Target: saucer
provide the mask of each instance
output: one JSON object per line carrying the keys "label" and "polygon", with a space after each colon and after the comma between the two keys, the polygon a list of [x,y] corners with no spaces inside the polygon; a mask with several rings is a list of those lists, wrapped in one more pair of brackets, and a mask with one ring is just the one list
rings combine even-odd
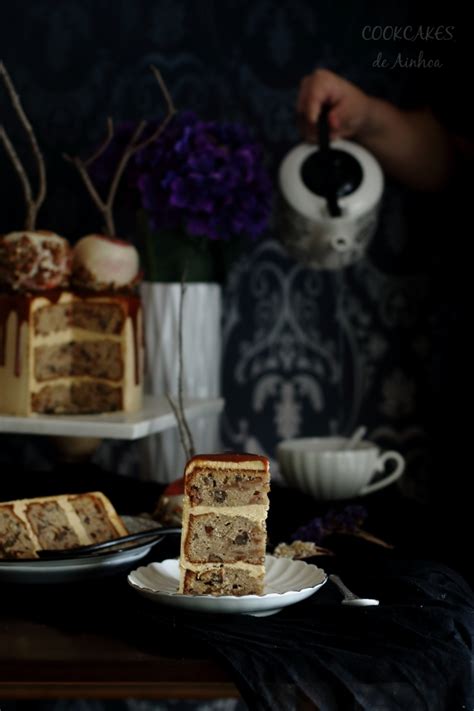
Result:
{"label": "saucer", "polygon": [[195,612],[226,614],[247,614],[255,616],[267,616],[277,613],[283,608],[301,601],[315,593],[327,580],[326,572],[314,565],[301,561],[267,555],[265,559],[264,595],[225,596],[203,595],[186,595],[178,593],[179,575],[179,559],[171,559],[141,567],[128,574],[128,582],[138,593],[155,602]]}

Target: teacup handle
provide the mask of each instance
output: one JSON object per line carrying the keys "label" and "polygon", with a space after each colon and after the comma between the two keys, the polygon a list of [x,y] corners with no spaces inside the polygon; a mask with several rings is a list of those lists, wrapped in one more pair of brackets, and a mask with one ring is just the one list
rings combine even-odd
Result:
{"label": "teacup handle", "polygon": [[363,487],[359,493],[359,495],[365,495],[385,487],[394,482],[401,476],[405,468],[405,461],[402,455],[395,451],[390,450],[383,453],[378,457],[376,465],[376,471],[384,471],[387,460],[394,460],[396,463],[396,469],[388,476],[383,478],[378,481]]}

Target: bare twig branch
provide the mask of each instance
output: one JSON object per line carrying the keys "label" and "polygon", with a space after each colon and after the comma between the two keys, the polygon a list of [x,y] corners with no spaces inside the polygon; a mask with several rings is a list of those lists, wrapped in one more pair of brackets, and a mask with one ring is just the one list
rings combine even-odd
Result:
{"label": "bare twig branch", "polygon": [[14,109],[20,121],[28,136],[37,165],[38,173],[38,191],[36,197],[33,199],[33,192],[27,174],[20,161],[4,129],[0,132],[0,137],[19,177],[22,184],[25,195],[25,200],[27,207],[27,214],[25,222],[25,229],[30,230],[35,230],[37,214],[46,196],[47,185],[46,180],[46,172],[44,160],[31,124],[28,119],[24,111],[19,97],[16,91],[12,81],[3,63],[4,62],[0,62],[0,76],[4,83]]}
{"label": "bare twig branch", "polygon": [[178,398],[177,402],[167,393],[167,397],[177,421],[180,438],[186,457],[189,460],[195,453],[195,448],[191,431],[186,418],[184,402],[184,392],[183,375],[184,371],[183,354],[183,324],[184,300],[186,289],[185,279],[186,275],[186,268],[182,276],[180,292],[179,318],[178,321]]}
{"label": "bare twig branch", "polygon": [[392,550],[395,546],[392,544],[388,543],[381,539],[361,529],[355,531],[353,534],[363,539],[373,543]]}
{"label": "bare twig branch", "polygon": [[87,166],[91,164],[101,156],[105,151],[108,147],[113,138],[114,134],[114,130],[113,121],[112,117],[107,117],[107,134],[103,142],[92,156],[85,160],[84,159],[84,164]]}
{"label": "bare twig branch", "polygon": [[160,88],[165,98],[166,103],[167,107],[167,113],[172,115],[176,113],[176,110],[173,103],[172,98],[170,94],[164,81],[160,71],[154,65],[150,65],[150,68],[160,86]]}
{"label": "bare twig branch", "polygon": [[107,200],[105,204],[106,208],[106,225],[114,227],[112,209],[119,183],[129,160],[135,152],[135,147],[136,143],[142,134],[146,126],[146,122],[142,121],[137,127],[118,164],[109,189]]}
{"label": "bare twig branch", "polygon": [[184,404],[184,382],[183,343],[183,326],[184,302],[186,291],[186,278],[187,266],[183,271],[181,282],[180,293],[179,319],[178,332],[178,352],[179,362],[178,385],[178,401],[184,428],[185,429],[191,457],[195,454],[195,449],[191,432],[186,418]]}
{"label": "bare twig branch", "polygon": [[150,143],[154,142],[163,132],[173,117],[177,112],[165,83],[160,72],[154,65],[150,65],[150,68],[158,82],[165,99],[167,107],[167,113],[163,121],[152,135],[141,143],[136,145],[134,152],[138,152]]}
{"label": "bare twig branch", "polygon": [[27,215],[25,225],[25,229],[30,229],[29,225],[30,225],[33,219],[32,212],[34,208],[34,203],[32,195],[31,188],[28,178],[19,158],[3,126],[0,126],[0,141],[4,146],[7,153],[19,177],[23,187],[27,211]]}
{"label": "bare twig branch", "polygon": [[76,157],[64,156],[75,165],[86,187],[94,202],[103,216],[105,223],[105,232],[110,236],[115,236],[115,228],[113,216],[113,207],[119,184],[128,163],[132,156],[157,139],[165,129],[176,112],[169,93],[158,69],[152,65],[151,69],[158,82],[165,99],[167,107],[167,114],[155,131],[148,137],[140,142],[140,139],[147,125],[147,121],[141,121],[136,128],[117,165],[105,200],[100,196],[93,184],[87,169],[107,148],[113,137],[113,127],[112,120],[108,118],[108,134],[103,143],[89,159],[85,160]]}
{"label": "bare twig branch", "polygon": [[100,212],[103,212],[104,206],[102,199],[93,184],[84,162],[79,158],[70,156],[67,154],[63,154],[63,157],[74,165],[77,169],[89,193]]}
{"label": "bare twig branch", "polygon": [[173,411],[173,413],[177,422],[180,440],[185,454],[186,459],[189,460],[192,456],[192,449],[187,439],[186,432],[185,428],[184,428],[179,407],[174,400],[172,396],[168,393],[166,397]]}
{"label": "bare twig branch", "polygon": [[389,549],[393,549],[394,545],[390,544],[375,536],[363,530],[363,529],[358,528],[352,531],[338,531],[338,533],[344,533],[342,534],[352,535]]}

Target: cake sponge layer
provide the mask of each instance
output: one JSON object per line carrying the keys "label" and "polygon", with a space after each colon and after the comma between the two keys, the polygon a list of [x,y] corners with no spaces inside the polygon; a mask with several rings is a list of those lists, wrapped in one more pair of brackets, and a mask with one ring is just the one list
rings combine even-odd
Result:
{"label": "cake sponge layer", "polygon": [[34,330],[36,335],[47,335],[71,328],[78,328],[98,333],[110,335],[119,335],[122,331],[126,316],[123,307],[119,304],[89,301],[72,301],[71,303],[61,304],[53,304],[41,307],[34,314]]}
{"label": "cake sponge layer", "polygon": [[75,341],[52,345],[45,345],[36,347],[34,353],[35,379],[40,382],[61,377],[86,375],[91,377],[104,378],[117,381],[121,379],[123,374],[122,350],[120,343],[107,339],[95,341]]}
{"label": "cake sponge layer", "polygon": [[4,504],[0,506],[0,559],[5,558],[34,558],[36,548],[31,537],[26,523],[15,512],[13,504]]}
{"label": "cake sponge layer", "polygon": [[199,515],[190,515],[188,525],[187,535],[184,547],[184,552],[187,560],[192,563],[218,562],[227,563],[242,561],[252,564],[264,564],[266,533],[264,521],[254,520],[241,515],[228,515],[221,513],[208,513]]}
{"label": "cake sponge layer", "polygon": [[123,409],[123,401],[122,386],[115,387],[103,382],[83,380],[45,385],[31,396],[32,411],[44,414],[84,414],[102,412],[111,412]]}
{"label": "cake sponge layer", "polygon": [[237,506],[255,504],[266,504],[268,500],[269,482],[268,473],[252,469],[241,469],[237,472],[232,472],[203,465],[194,468],[186,480],[186,493],[189,497],[191,506],[209,505],[222,506]]}
{"label": "cake sponge layer", "polygon": [[253,594],[262,595],[264,586],[264,569],[259,569],[257,572],[230,566],[215,565],[204,567],[200,570],[185,570],[183,592],[187,594],[201,595],[206,594],[239,596]]}

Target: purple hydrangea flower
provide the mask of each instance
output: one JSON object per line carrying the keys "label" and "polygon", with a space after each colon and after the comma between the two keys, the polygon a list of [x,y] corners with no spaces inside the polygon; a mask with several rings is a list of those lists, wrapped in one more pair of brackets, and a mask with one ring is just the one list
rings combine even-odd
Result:
{"label": "purple hydrangea flower", "polygon": [[[265,167],[262,148],[255,142],[247,128],[239,124],[200,120],[194,113],[184,112],[175,116],[171,123],[158,139],[133,157],[127,173],[125,185],[131,201],[145,209],[155,230],[172,230],[215,240],[228,240],[245,236],[255,239],[266,230],[272,207],[272,187],[269,175]],[[128,123],[120,126],[113,144],[97,163],[94,172],[99,180],[111,175],[127,137],[135,127]],[[158,124],[151,122],[147,130],[152,131]]]}

